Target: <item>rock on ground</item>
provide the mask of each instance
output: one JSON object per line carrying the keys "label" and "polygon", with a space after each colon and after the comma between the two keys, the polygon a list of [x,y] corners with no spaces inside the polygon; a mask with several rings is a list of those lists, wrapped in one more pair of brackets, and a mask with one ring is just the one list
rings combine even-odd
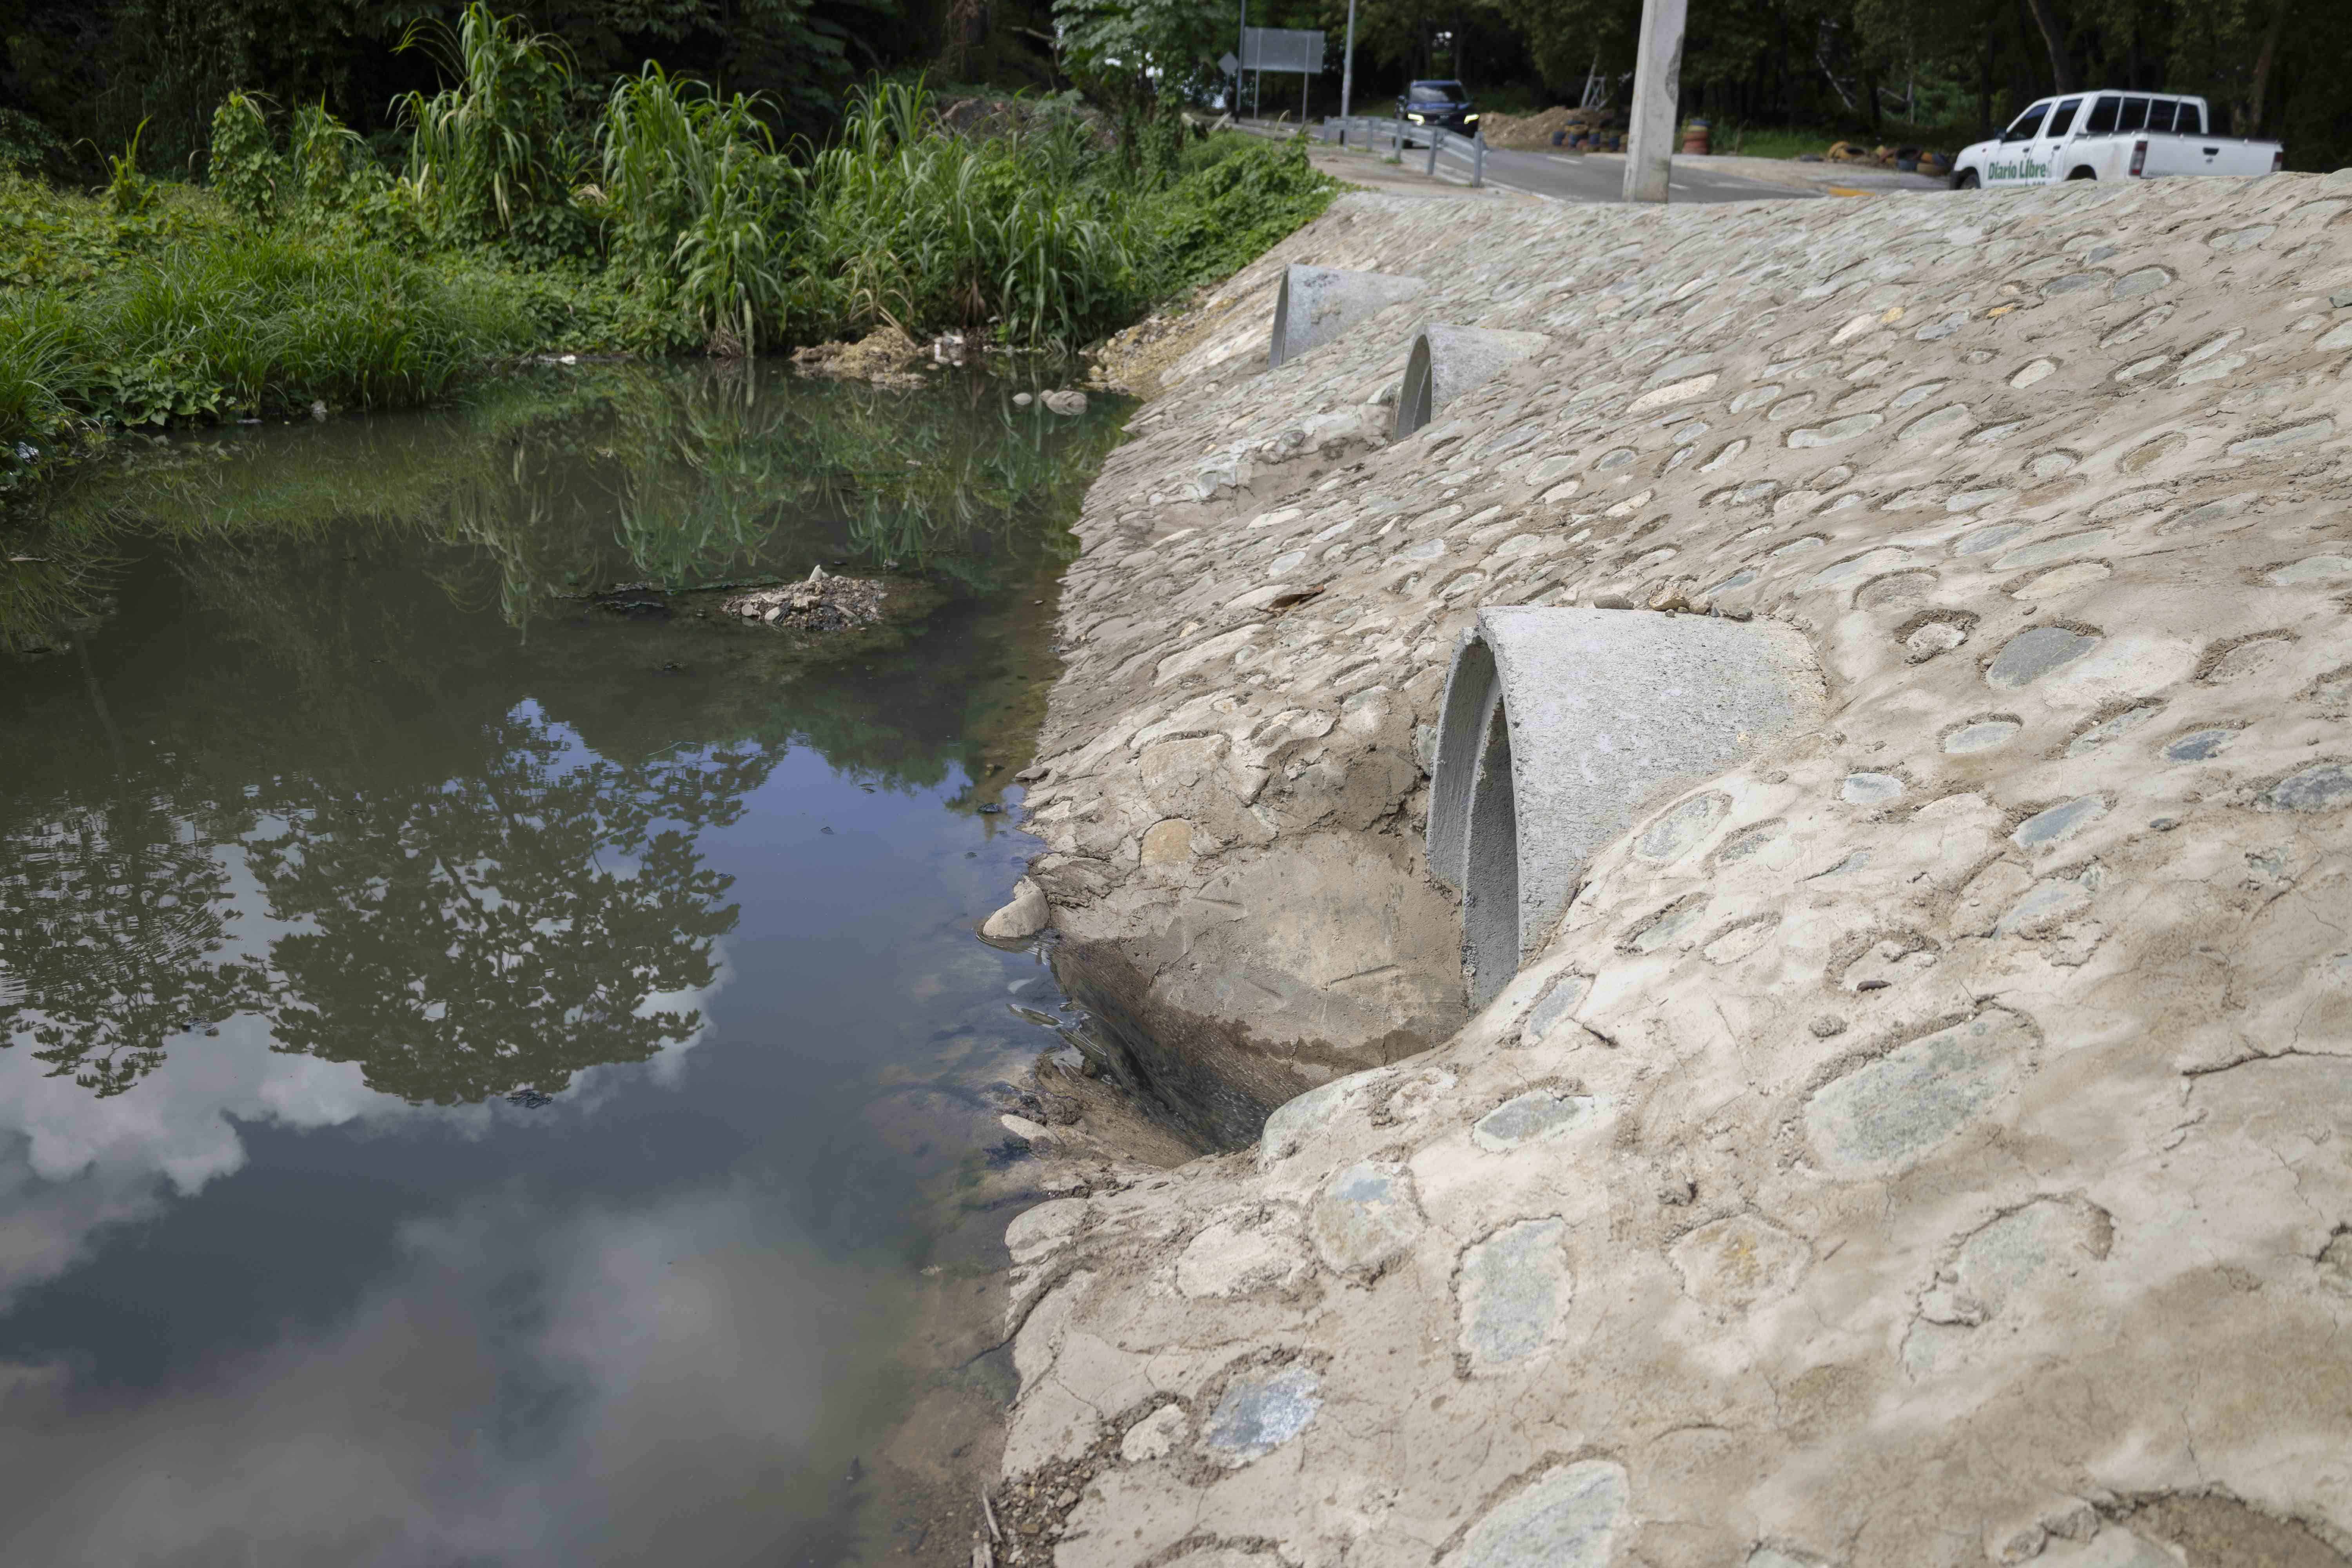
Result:
{"label": "rock on ground", "polygon": [[[1257,1147],[1075,1200],[1032,1238],[1009,1321],[1021,1384],[1003,1463],[1026,1529],[998,1558],[1084,1568],[1134,1565],[1887,1564],[2344,1562],[2352,1527],[2352,172],[1751,206],[1535,208],[1351,196],[1231,282],[1089,495],[1060,611],[1070,663],[1053,696],[1031,807],[1066,974],[1273,1116]],[[1455,909],[1422,864],[1429,735],[1453,643],[1480,605],[1674,604],[1772,618],[1808,637],[1828,686],[1827,719],[1792,745],[1643,805],[1516,983],[1465,1016]],[[1275,279],[1288,260],[1421,274],[1429,292],[1276,371],[1263,369]],[[1546,333],[1552,342],[1394,444],[1381,435],[1413,328],[1424,321]]]}

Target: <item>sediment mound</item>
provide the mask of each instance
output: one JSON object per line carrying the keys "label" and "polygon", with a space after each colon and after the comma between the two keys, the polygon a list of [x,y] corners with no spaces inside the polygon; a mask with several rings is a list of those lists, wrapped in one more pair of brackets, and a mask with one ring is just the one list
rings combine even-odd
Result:
{"label": "sediment mound", "polygon": [[[1070,664],[1055,691],[1031,812],[1064,974],[1227,1140],[1256,1148],[1030,1211],[1012,1226],[1017,1400],[1003,1465],[1023,1530],[997,1556],[1073,1568],[1149,1565],[2109,1563],[2344,1562],[2352,1527],[2352,173],[1739,206],[1538,208],[1351,196],[1217,293],[1223,321],[1175,365],[1090,494],[1061,610]],[[1460,971],[1461,910],[1423,860],[1429,763],[1452,650],[1480,607],[1534,604],[1748,616],[1801,637],[1822,677],[1820,716],[1727,770],[1634,800],[1517,979],[1472,1016]],[[1276,276],[1291,261],[1422,276],[1430,288],[1275,371],[1263,370]],[[1414,330],[1431,321],[1549,338],[1390,439]]]}
{"label": "sediment mound", "polygon": [[853,631],[877,624],[884,618],[888,595],[887,584],[879,580],[825,574],[820,565],[801,582],[745,591],[727,597],[720,605],[725,613],[767,625],[804,631]]}
{"label": "sediment mound", "polygon": [[1529,151],[1552,151],[1555,132],[1572,137],[1578,131],[1598,128],[1606,123],[1606,111],[1558,107],[1526,115],[1488,113],[1481,116],[1481,129],[1489,146],[1508,150]]}

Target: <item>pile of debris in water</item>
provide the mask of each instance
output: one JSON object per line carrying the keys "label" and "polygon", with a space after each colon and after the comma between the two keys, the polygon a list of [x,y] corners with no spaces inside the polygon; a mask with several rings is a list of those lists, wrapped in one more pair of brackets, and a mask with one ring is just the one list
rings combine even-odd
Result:
{"label": "pile of debris in water", "polygon": [[859,629],[880,622],[888,591],[883,581],[826,574],[821,565],[814,568],[807,579],[788,584],[748,590],[722,600],[722,611],[748,619],[797,630],[829,632]]}

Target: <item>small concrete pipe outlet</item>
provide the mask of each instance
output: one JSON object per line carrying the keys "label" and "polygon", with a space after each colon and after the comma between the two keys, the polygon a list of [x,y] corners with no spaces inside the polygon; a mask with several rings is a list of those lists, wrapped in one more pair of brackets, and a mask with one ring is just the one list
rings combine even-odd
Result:
{"label": "small concrete pipe outlet", "polygon": [[1806,639],[1786,627],[1700,616],[1580,609],[1485,609],[1457,649],[1444,698],[1427,837],[1430,868],[1464,894],[1464,963],[1473,1009],[1493,999],[1558,921],[1593,854],[1633,826],[1637,813],[1672,791],[1713,776],[1820,714],[1822,686]]}
{"label": "small concrete pipe outlet", "polygon": [[1402,439],[1422,429],[1447,403],[1486,382],[1510,365],[1538,352],[1549,342],[1545,334],[1466,328],[1431,322],[1416,336],[1397,400],[1392,438]]}
{"label": "small concrete pipe outlet", "polygon": [[1383,309],[1419,295],[1427,286],[1420,278],[1293,264],[1287,268],[1279,286],[1269,346],[1268,368],[1277,367],[1312,349],[1332,341]]}

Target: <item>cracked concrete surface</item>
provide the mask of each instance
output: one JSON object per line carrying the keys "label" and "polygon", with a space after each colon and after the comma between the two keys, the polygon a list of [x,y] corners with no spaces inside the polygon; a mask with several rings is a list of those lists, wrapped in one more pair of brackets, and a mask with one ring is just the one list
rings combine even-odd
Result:
{"label": "cracked concrete surface", "polygon": [[[1352,196],[1232,282],[1090,494],[1062,612],[1070,664],[1054,695],[1030,805],[1065,975],[1116,1009],[1164,1080],[1209,1094],[1239,1152],[1048,1205],[1014,1225],[1016,1363],[1004,1489],[1052,1505],[999,1558],[1087,1568],[1569,1563],[1680,1565],[2344,1563],[2352,1525],[2352,173],[1748,206],[1535,208]],[[1828,691],[1820,722],[1720,773],[1642,800],[1517,977],[1474,1016],[1463,1003],[1459,912],[1422,860],[1431,731],[1454,639],[1480,606],[1545,604],[1762,616],[1809,638]],[[1264,369],[1274,281],[1289,261],[1422,276],[1428,289],[1276,369]],[[1384,403],[1423,321],[1544,333],[1549,343],[1391,443]]]}

